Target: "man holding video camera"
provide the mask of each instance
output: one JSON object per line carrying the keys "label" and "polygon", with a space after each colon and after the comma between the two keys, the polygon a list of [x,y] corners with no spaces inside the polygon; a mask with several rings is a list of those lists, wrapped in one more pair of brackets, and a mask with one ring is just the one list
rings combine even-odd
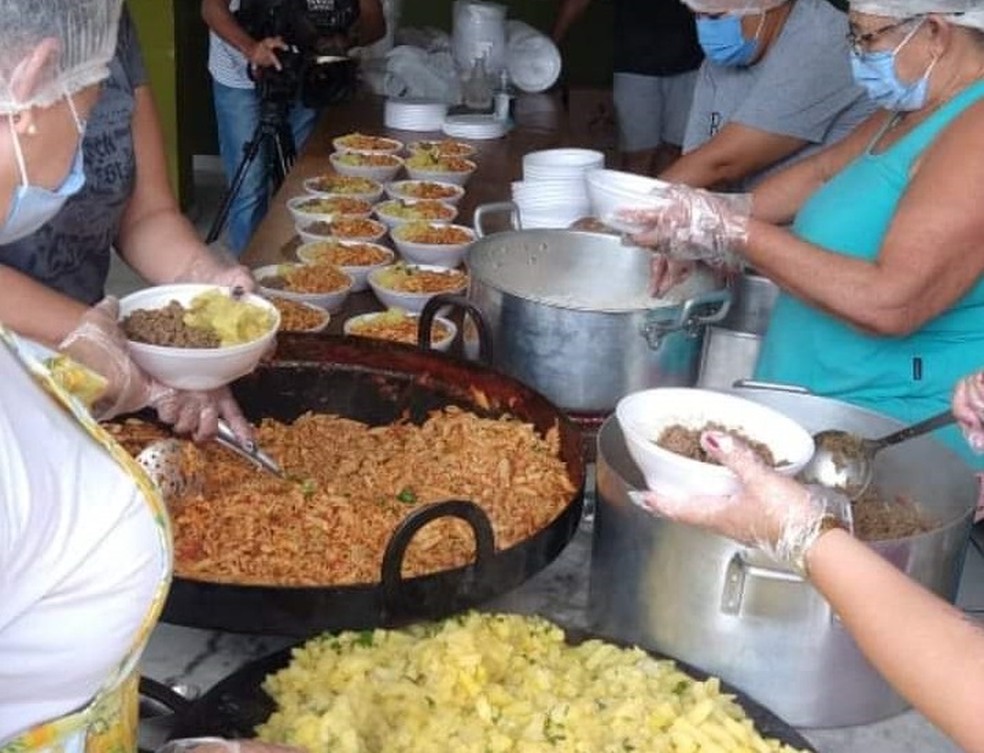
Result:
{"label": "man holding video camera", "polygon": [[[210,29],[209,71],[213,79],[213,97],[217,121],[220,152],[227,178],[231,183],[244,157],[244,148],[256,134],[265,98],[290,97],[285,104],[286,122],[298,150],[309,137],[319,114],[317,107],[307,105],[302,99],[295,62],[306,55],[345,55],[350,48],[372,43],[385,35],[385,18],[380,0],[201,0],[201,15]],[[261,155],[248,166],[242,183],[231,200],[228,229],[228,244],[235,255],[241,254],[267,209],[270,181],[267,156]]]}

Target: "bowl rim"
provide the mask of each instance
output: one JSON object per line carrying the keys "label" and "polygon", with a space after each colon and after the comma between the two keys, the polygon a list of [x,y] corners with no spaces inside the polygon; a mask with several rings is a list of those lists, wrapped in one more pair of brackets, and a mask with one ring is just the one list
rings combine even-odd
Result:
{"label": "bowl rim", "polygon": [[[374,318],[387,313],[395,307],[390,307],[384,311],[367,312],[351,316],[344,320],[342,326],[343,334],[349,336],[360,336],[348,331],[350,323],[364,320]],[[448,327],[449,331],[445,338],[436,341],[432,340],[431,347],[433,348],[440,344],[449,343],[453,341],[457,335],[457,326],[449,319],[443,316],[435,315],[434,322],[439,322]],[[405,311],[404,315],[410,318],[419,320],[421,314],[419,313]],[[386,340],[383,338],[368,338],[373,339]],[[397,342],[395,341],[385,340],[389,342]]]}
{"label": "bowl rim", "polygon": [[371,213],[374,205],[369,200],[354,196],[343,194],[332,194],[329,196],[324,195],[320,196],[307,193],[294,196],[286,200],[286,206],[291,210],[299,214],[314,217],[323,217],[327,216],[336,217],[355,217],[362,216],[362,212],[351,213],[345,212],[312,212],[301,209],[298,205],[305,201],[329,201],[333,199],[346,199],[363,203],[368,207],[366,214]]}
{"label": "bowl rim", "polygon": [[415,167],[408,164],[404,159],[404,164],[408,172],[412,171],[420,173],[433,174],[443,174],[456,175],[469,174],[473,172],[477,169],[477,162],[471,159],[463,157],[453,157],[456,159],[461,159],[471,166],[465,170],[444,170],[422,167]]}
{"label": "bowl rim", "polygon": [[[384,186],[385,193],[392,198],[409,198],[415,200],[434,200],[449,203],[449,199],[453,198],[457,200],[464,196],[466,189],[461,185],[447,181],[413,178],[407,178],[388,182]],[[412,183],[431,183],[441,185],[442,187],[454,189],[454,196],[441,199],[423,199],[419,197],[408,196],[404,195],[394,196],[393,193],[400,193],[403,186]]]}
{"label": "bowl rim", "polygon": [[[371,217],[362,217],[344,216],[337,219],[357,219],[370,222],[379,227],[379,232],[372,236],[366,236],[350,237],[331,235],[322,235],[318,233],[312,233],[305,224],[297,221],[294,223],[295,230],[299,235],[301,231],[307,234],[318,238],[322,240],[347,240],[357,242],[369,242],[376,243],[381,239],[389,232],[389,228],[383,223]],[[333,224],[335,220],[330,220],[326,222]]]}
{"label": "bowl rim", "polygon": [[429,225],[433,228],[458,228],[466,231],[470,236],[469,240],[460,242],[450,243],[423,243],[399,237],[399,233],[410,223],[404,223],[392,229],[390,233],[394,241],[398,244],[406,244],[413,247],[418,247],[428,249],[456,249],[469,244],[475,242],[477,238],[477,233],[472,229],[467,226],[449,222],[445,223],[430,221],[415,221],[418,222],[423,222]]}
{"label": "bowl rim", "polygon": [[343,151],[333,151],[329,156],[330,162],[334,165],[343,154],[359,154],[378,157],[383,156],[397,161],[397,164],[383,165],[374,165],[370,164],[362,165],[345,165],[346,167],[360,169],[368,169],[389,170],[401,167],[405,165],[405,160],[401,157],[395,154],[360,150],[347,149]]}
{"label": "bowl rim", "polygon": [[[229,356],[241,354],[274,337],[279,329],[281,318],[277,308],[265,298],[256,292],[244,294],[242,301],[261,307],[272,313],[274,320],[273,326],[266,332],[250,341],[228,346],[219,346],[212,348],[192,348],[151,344],[127,339],[128,346],[141,352],[154,355],[175,355],[194,360],[207,360],[218,355]],[[171,283],[163,285],[149,286],[133,292],[119,299],[119,322],[135,310],[154,310],[136,306],[135,301],[151,293],[160,294],[167,290],[174,289],[176,293],[187,294],[191,299],[202,293],[212,290],[219,290],[231,293],[231,289],[224,286],[205,283]]]}
{"label": "bowl rim", "polygon": [[368,265],[335,265],[344,270],[371,270],[379,267],[391,265],[396,260],[396,252],[392,249],[382,244],[375,242],[352,239],[345,239],[330,237],[317,241],[306,241],[302,243],[296,248],[294,252],[300,260],[300,264],[314,264],[318,262],[309,262],[302,259],[300,255],[301,251],[307,247],[313,246],[334,241],[342,245],[370,245],[387,253],[390,260]]}
{"label": "bowl rim", "polygon": [[[364,176],[347,176],[340,173],[330,173],[324,172],[304,178],[302,182],[302,186],[309,195],[329,197],[335,196],[360,198],[365,195],[374,194],[378,191],[383,192],[385,184],[378,180]],[[329,176],[370,181],[376,186],[370,191],[362,191],[353,193],[349,193],[333,191],[326,191],[312,186],[313,182]]]}
{"label": "bowl rim", "polygon": [[[419,145],[426,143],[437,144],[444,142],[451,142],[458,145],[467,147],[466,153],[461,155],[455,154],[448,155],[468,159],[473,156],[479,151],[477,147],[463,140],[452,137],[447,137],[439,139],[417,139],[407,142],[405,146],[408,152],[421,151],[432,151]],[[440,148],[437,152],[441,153]]]}
{"label": "bowl rim", "polygon": [[615,414],[619,425],[627,439],[633,440],[662,461],[671,462],[680,468],[712,474],[719,479],[731,479],[737,476],[725,466],[695,460],[663,448],[643,432],[627,411],[633,402],[642,400],[649,394],[659,392],[669,399],[675,394],[702,394],[712,396],[713,400],[740,405],[782,424],[789,430],[790,436],[803,440],[803,448],[809,447],[810,451],[804,458],[794,457],[786,458],[786,454],[777,453],[776,448],[746,427],[740,427],[750,438],[767,444],[778,459],[787,461],[781,466],[792,468],[802,468],[812,456],[814,449],[812,435],[796,421],[772,407],[726,392],[695,387],[657,387],[630,393],[622,397],[616,405]]}
{"label": "bowl rim", "polygon": [[[389,154],[398,152],[406,148],[406,144],[401,140],[388,136],[380,136],[354,131],[331,138],[334,151],[354,151],[375,154]],[[345,146],[343,140],[351,136],[357,136],[366,136],[387,141],[395,145],[393,148],[379,149],[358,149]]]}
{"label": "bowl rim", "polygon": [[[457,293],[467,288],[470,280],[468,273],[457,269],[445,267],[439,265],[403,261],[373,269],[368,275],[367,279],[370,286],[377,286],[388,293],[400,296],[413,297],[432,297],[436,295]],[[401,264],[406,267],[411,267],[425,271],[432,271],[444,274],[454,272],[463,275],[463,279],[461,285],[452,289],[433,292],[410,292],[390,288],[378,282],[375,278],[384,270],[397,264]]]}
{"label": "bowl rim", "polygon": [[[451,223],[458,215],[458,208],[447,202],[436,199],[427,199],[405,198],[399,198],[390,198],[376,203],[372,208],[374,213],[378,216],[384,216],[394,220],[399,220],[403,223],[410,221],[422,221],[430,223]],[[431,219],[425,220],[410,220],[387,213],[383,208],[388,204],[402,203],[412,206],[420,203],[439,204],[445,209],[452,212],[447,220],[435,220]]]}
{"label": "bowl rim", "polygon": [[261,279],[266,279],[259,274],[263,270],[277,269],[283,266],[293,266],[297,267],[308,266],[313,266],[298,262],[280,262],[278,263],[268,264],[250,269],[256,279],[257,289],[265,291],[270,291],[270,294],[274,296],[285,293],[294,296],[322,296],[337,295],[350,292],[356,281],[353,275],[340,267],[337,268],[349,279],[349,284],[347,287],[329,291],[317,292],[301,292],[272,288],[262,285]]}
{"label": "bowl rim", "polygon": [[312,309],[323,315],[324,321],[315,327],[298,330],[283,330],[283,332],[292,333],[318,332],[322,331],[331,323],[333,316],[326,308],[312,302],[283,297],[284,296],[273,296],[274,299],[290,303]]}

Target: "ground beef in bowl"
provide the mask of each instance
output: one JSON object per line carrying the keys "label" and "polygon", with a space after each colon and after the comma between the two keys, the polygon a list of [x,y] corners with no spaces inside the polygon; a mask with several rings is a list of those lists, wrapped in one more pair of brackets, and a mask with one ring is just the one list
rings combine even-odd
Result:
{"label": "ground beef in bowl", "polygon": [[214,330],[189,326],[183,321],[187,310],[177,302],[172,300],[166,307],[158,309],[137,309],[124,318],[122,326],[127,338],[133,341],[162,346],[190,348],[216,348],[220,346],[220,338]]}
{"label": "ground beef in bowl", "polygon": [[752,439],[740,431],[714,422],[709,422],[699,428],[695,429],[678,424],[671,425],[664,429],[655,441],[658,446],[669,451],[700,462],[718,465],[717,461],[709,456],[700,445],[700,435],[706,431],[716,431],[728,433],[747,444],[768,466],[775,467],[776,461],[771,450],[766,444]]}

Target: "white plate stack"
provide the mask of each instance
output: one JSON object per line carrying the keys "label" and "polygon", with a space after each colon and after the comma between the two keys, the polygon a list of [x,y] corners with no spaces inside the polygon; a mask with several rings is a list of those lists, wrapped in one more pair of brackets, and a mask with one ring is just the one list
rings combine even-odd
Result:
{"label": "white plate stack", "polygon": [[510,125],[507,120],[500,120],[489,114],[461,114],[449,116],[444,120],[441,128],[445,134],[451,137],[476,140],[484,140],[501,138],[509,131]]}
{"label": "white plate stack", "polygon": [[523,180],[512,183],[512,199],[519,207],[522,226],[526,228],[566,228],[576,221],[591,214],[585,175],[587,171],[604,167],[604,153],[587,149],[565,148],[546,150],[529,153],[523,157]]}
{"label": "white plate stack", "polygon": [[410,131],[440,131],[447,113],[448,106],[444,103],[434,100],[418,98],[403,98],[399,99],[387,99],[384,106],[384,123],[387,128]]}

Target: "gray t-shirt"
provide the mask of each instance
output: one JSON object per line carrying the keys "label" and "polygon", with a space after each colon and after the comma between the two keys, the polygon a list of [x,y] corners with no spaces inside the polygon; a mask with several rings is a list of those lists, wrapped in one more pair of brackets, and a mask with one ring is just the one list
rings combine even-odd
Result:
{"label": "gray t-shirt", "polygon": [[131,125],[135,104],[134,89],[147,83],[147,76],[134,27],[124,6],[115,54],[110,64],[110,76],[103,84],[99,98],[87,121],[83,146],[86,181],[80,192],[69,199],[58,214],[34,234],[11,244],[0,246],[0,263],[18,269],[44,285],[81,302],[92,305],[103,297],[113,245],[134,186],[136,171]]}
{"label": "gray t-shirt", "polygon": [[824,0],[792,0],[794,4],[779,36],[759,62],[746,68],[716,65],[705,59],[699,71],[683,147],[685,153],[699,147],[711,138],[725,125],[733,122],[766,132],[794,137],[810,142],[803,149],[764,171],[748,178],[738,187],[747,189],[766,175],[843,138],[877,108],[853,80],[846,37],[848,29],[846,16]]}

